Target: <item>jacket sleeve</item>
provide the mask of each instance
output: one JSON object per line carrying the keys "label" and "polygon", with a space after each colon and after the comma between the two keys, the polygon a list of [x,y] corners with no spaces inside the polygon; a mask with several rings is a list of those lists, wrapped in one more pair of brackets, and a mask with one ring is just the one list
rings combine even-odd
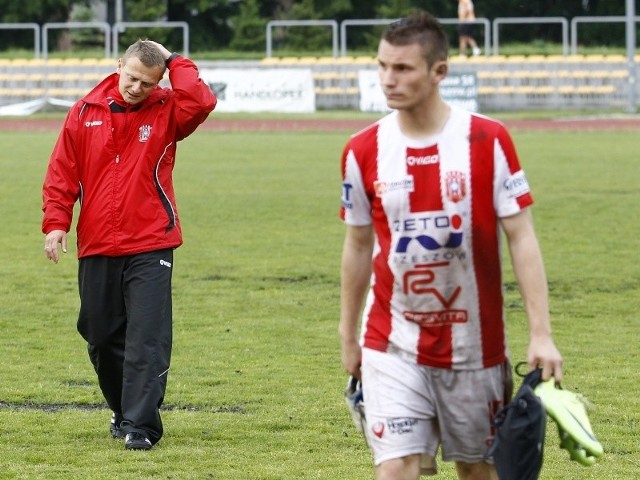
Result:
{"label": "jacket sleeve", "polygon": [[179,56],[172,60],[169,69],[169,78],[175,97],[175,116],[177,123],[177,141],[181,140],[189,135],[205,120],[216,105],[217,100],[207,83],[201,79],[196,65],[190,59]]}
{"label": "jacket sleeve", "polygon": [[61,230],[68,232],[71,226],[74,205],[80,194],[80,184],[76,156],[76,147],[73,132],[77,131],[79,109],[77,104],[70,109],[51,155],[43,184],[43,209],[42,232],[46,234],[54,230]]}

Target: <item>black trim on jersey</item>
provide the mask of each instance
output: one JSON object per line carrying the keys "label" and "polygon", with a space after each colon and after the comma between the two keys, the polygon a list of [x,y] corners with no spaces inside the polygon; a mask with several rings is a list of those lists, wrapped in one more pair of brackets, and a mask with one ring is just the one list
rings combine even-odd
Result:
{"label": "black trim on jersey", "polygon": [[111,113],[120,113],[135,112],[139,110],[143,106],[141,105],[136,105],[132,107],[129,109],[118,104],[113,100],[109,101],[109,106]]}

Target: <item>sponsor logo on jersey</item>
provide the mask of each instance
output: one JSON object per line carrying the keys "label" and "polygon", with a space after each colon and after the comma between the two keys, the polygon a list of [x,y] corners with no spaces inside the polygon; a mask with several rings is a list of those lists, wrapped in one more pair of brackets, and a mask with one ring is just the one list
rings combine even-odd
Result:
{"label": "sponsor logo on jersey", "polygon": [[467,311],[463,310],[445,310],[443,311],[421,312],[404,311],[403,313],[406,320],[419,324],[422,328],[431,327],[436,327],[454,324],[457,323],[465,323],[467,320]]}
{"label": "sponsor logo on jersey", "polygon": [[[462,291],[460,284],[451,290],[452,286],[447,286],[448,292],[443,292],[441,288],[437,288],[437,280],[439,269],[449,267],[450,261],[425,264],[418,264],[411,270],[404,273],[403,280],[403,294],[408,295],[419,295],[430,296],[435,302],[436,309],[427,311],[404,311],[403,314],[406,320],[416,323],[423,327],[433,327],[466,322],[468,317],[466,310],[452,308]],[[442,306],[439,310],[436,305]]]}
{"label": "sponsor logo on jersey", "polygon": [[405,160],[407,167],[419,167],[423,166],[436,165],[440,163],[439,152],[437,143],[427,147],[421,148],[415,148],[407,147]]}
{"label": "sponsor logo on jersey", "polygon": [[89,121],[85,122],[85,127],[89,127],[100,126],[104,123],[100,120],[96,120],[92,121]]}
{"label": "sponsor logo on jersey", "polygon": [[508,192],[508,198],[516,198],[520,196],[524,195],[530,192],[530,188],[527,180],[525,176],[524,171],[520,170],[505,180],[503,186],[504,190]]}
{"label": "sponsor logo on jersey", "polygon": [[151,133],[152,127],[149,125],[142,125],[139,129],[139,142],[143,143],[148,141],[149,138]]}
{"label": "sponsor logo on jersey", "polygon": [[430,165],[439,163],[439,155],[438,153],[430,155],[407,155],[406,162],[408,166],[419,166]]}
{"label": "sponsor logo on jersey", "polygon": [[381,197],[385,194],[400,191],[414,192],[414,180],[413,176],[409,175],[401,179],[393,181],[386,181],[378,180],[374,181],[374,185],[375,193],[377,197]]}
{"label": "sponsor logo on jersey", "polygon": [[438,240],[433,236],[423,233],[416,235],[402,235],[397,241],[395,253],[407,253],[410,245],[416,243],[426,250],[437,250],[443,248],[457,248],[462,245],[463,237],[463,232],[454,230],[459,230],[462,225],[462,218],[456,214],[450,217],[447,215],[436,215],[432,216],[416,217],[393,222],[394,231],[406,232],[417,231],[425,231],[428,229],[451,229],[446,240]]}
{"label": "sponsor logo on jersey", "polygon": [[352,209],[353,207],[353,203],[351,202],[350,193],[353,187],[353,185],[349,183],[343,182],[342,187],[342,196],[341,200],[342,206],[346,209]]}

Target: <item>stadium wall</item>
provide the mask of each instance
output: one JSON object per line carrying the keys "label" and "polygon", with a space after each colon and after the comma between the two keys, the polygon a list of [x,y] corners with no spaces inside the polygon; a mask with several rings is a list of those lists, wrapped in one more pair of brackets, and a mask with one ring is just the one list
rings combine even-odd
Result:
{"label": "stadium wall", "polygon": [[[515,56],[451,57],[452,75],[473,74],[476,78],[478,111],[573,109],[625,110],[628,106],[629,88],[637,88],[636,98],[640,97],[640,87],[630,80],[628,62],[623,55]],[[67,106],[79,98],[106,75],[115,70],[115,59],[0,59],[0,114],[11,115],[32,113],[28,110],[22,111],[11,106],[31,103],[35,111],[48,105]],[[316,109],[359,109],[361,92],[358,73],[362,70],[377,70],[377,65],[374,57],[292,57],[282,58],[271,57],[258,61],[230,62],[198,61],[200,69],[213,71],[217,69],[236,70],[258,69],[271,71],[277,76],[279,69],[284,77],[291,69],[310,70],[313,79],[312,86]]]}

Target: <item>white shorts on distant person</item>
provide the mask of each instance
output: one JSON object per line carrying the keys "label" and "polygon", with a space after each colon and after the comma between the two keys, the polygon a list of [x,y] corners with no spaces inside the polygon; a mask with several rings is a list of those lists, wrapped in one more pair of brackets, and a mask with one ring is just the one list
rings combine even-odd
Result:
{"label": "white shorts on distant person", "polygon": [[366,435],[376,466],[385,461],[415,454],[423,454],[423,461],[429,460],[424,456],[435,457],[439,446],[443,460],[477,463],[485,460],[485,454],[493,434],[491,423],[493,417],[511,395],[511,375],[509,362],[485,369],[473,370],[454,370],[428,367],[405,361],[397,355],[363,348],[362,365],[362,380],[367,428]]}

